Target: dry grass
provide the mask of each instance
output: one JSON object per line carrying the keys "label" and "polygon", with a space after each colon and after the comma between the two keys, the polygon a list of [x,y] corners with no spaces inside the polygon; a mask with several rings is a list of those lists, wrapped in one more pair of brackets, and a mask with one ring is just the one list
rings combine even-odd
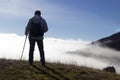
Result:
{"label": "dry grass", "polygon": [[46,67],[41,66],[39,63],[40,62],[36,62],[35,61],[34,66],[30,66],[27,61],[8,60],[2,59],[0,61],[0,80],[120,80],[120,75],[115,74],[111,73],[98,70],[89,68],[76,66],[72,65],[68,65],[56,63],[48,63],[47,62]]}

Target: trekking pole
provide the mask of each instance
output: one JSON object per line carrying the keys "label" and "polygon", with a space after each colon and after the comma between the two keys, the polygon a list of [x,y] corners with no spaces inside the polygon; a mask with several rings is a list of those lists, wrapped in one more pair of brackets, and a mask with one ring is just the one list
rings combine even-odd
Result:
{"label": "trekking pole", "polygon": [[25,41],[23,47],[22,53],[20,59],[21,62],[23,55],[24,51],[27,38],[27,36],[26,34]]}

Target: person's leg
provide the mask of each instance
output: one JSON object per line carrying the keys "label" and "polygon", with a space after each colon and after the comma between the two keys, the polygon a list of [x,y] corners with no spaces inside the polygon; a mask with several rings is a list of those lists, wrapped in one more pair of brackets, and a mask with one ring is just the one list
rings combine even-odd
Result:
{"label": "person's leg", "polygon": [[42,65],[45,65],[45,61],[44,50],[43,44],[43,40],[37,40],[37,44],[40,52],[40,56],[41,60],[40,60]]}
{"label": "person's leg", "polygon": [[31,39],[29,39],[30,46],[29,53],[29,64],[32,65],[33,64],[33,60],[34,56],[33,58],[35,44],[35,40]]}

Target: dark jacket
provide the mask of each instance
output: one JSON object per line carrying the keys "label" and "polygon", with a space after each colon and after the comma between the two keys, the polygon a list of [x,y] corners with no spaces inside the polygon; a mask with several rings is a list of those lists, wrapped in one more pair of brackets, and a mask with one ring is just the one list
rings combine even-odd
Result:
{"label": "dark jacket", "polygon": [[[48,31],[48,27],[46,22],[45,19],[43,19],[40,15],[40,17],[35,15],[35,16],[32,17],[29,21],[26,27],[25,31],[25,35],[28,35],[30,31],[31,24],[32,20],[34,23],[39,23],[40,20],[41,23],[41,27],[42,25],[43,31],[44,33]],[[29,36],[29,38],[42,39],[43,39],[43,36],[35,37],[33,37]]]}

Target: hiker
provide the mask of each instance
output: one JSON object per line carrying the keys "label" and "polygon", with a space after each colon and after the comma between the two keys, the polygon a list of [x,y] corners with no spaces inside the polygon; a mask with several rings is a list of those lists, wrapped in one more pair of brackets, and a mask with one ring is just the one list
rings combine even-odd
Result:
{"label": "hiker", "polygon": [[45,62],[44,49],[43,45],[44,33],[48,31],[48,27],[46,22],[45,19],[43,19],[41,15],[41,11],[37,10],[38,11],[35,11],[34,15],[31,19],[30,18],[25,30],[25,34],[26,36],[29,35],[29,41],[30,45],[29,52],[29,64],[32,65],[33,65],[33,64],[34,56],[33,58],[34,53],[35,43],[37,43],[40,54],[40,59],[41,57],[40,61],[43,66],[45,66]]}

